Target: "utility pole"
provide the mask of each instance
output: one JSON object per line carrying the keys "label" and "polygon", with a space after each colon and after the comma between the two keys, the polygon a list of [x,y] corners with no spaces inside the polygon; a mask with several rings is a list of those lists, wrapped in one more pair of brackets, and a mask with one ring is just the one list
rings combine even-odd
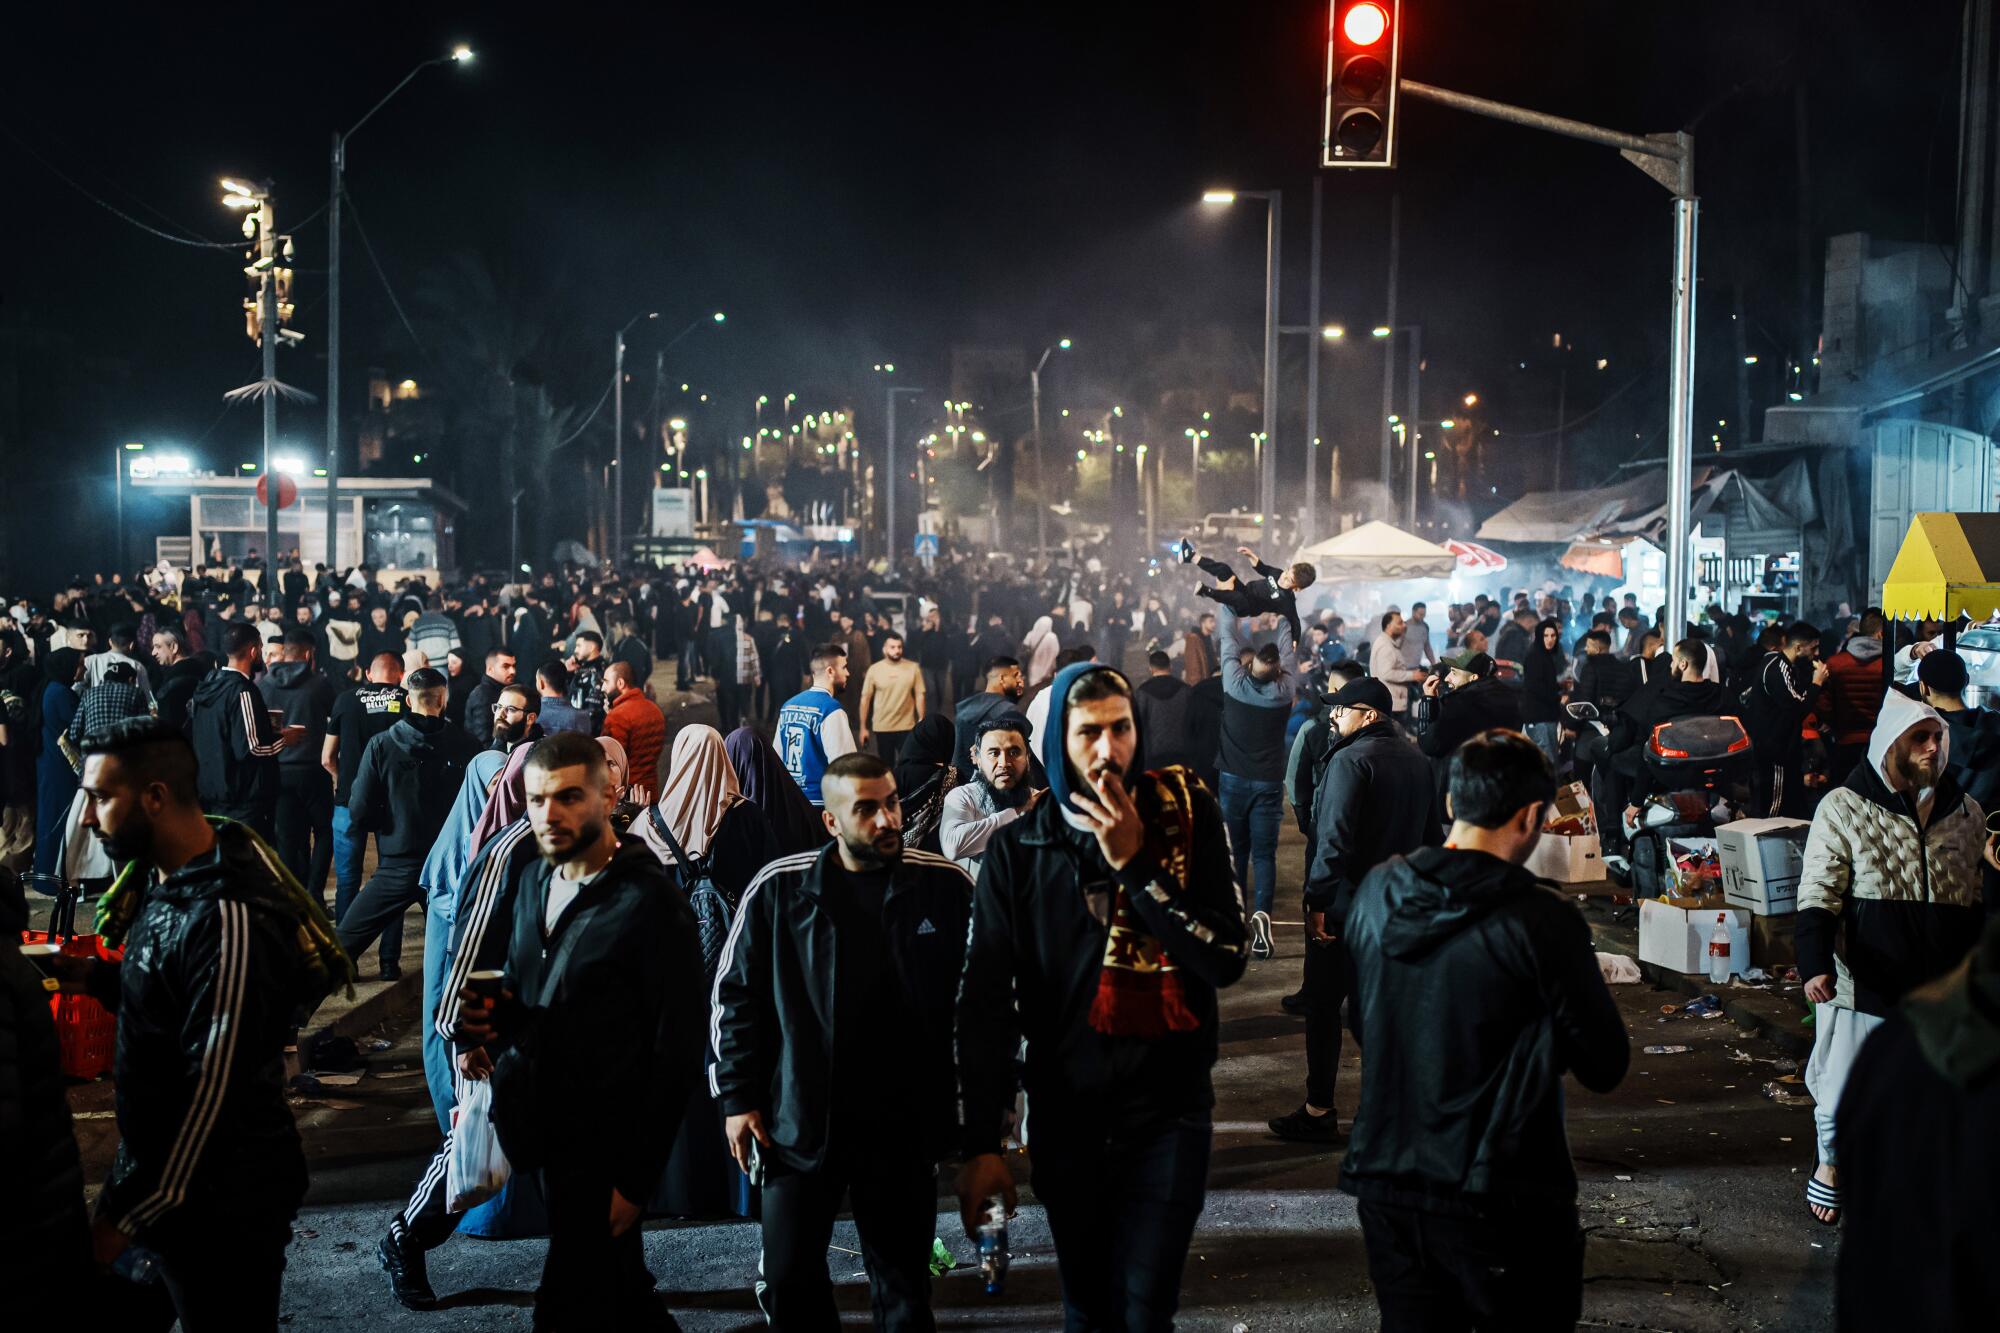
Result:
{"label": "utility pole", "polygon": [[299,341],[302,336],[281,327],[291,316],[291,239],[278,236],[269,181],[255,187],[227,177],[222,180],[224,206],[247,213],[242,230],[254,247],[246,253],[245,275],[256,283],[256,297],[243,299],[247,332],[261,349],[261,376],[258,384],[226,395],[233,398],[253,393],[262,401],[263,438],[262,483],[265,493],[265,568],[261,589],[268,598],[273,588],[277,559],[280,483],[274,468],[277,395],[280,389],[276,373],[276,351],[279,340]]}
{"label": "utility pole", "polygon": [[[345,136],[336,131],[332,138],[330,194],[329,199],[329,282],[328,295],[325,471],[326,569],[338,579],[341,566],[339,555],[340,399],[342,206],[343,202]],[[355,541],[360,542],[363,535],[357,531]]]}
{"label": "utility pole", "polygon": [[1318,378],[1324,332],[1320,323],[1323,177],[1314,175],[1312,196],[1312,231],[1310,245],[1307,338],[1306,436],[1305,465],[1304,523],[1298,545],[1303,546],[1317,539],[1316,471],[1319,442],[1318,410],[1319,404]]}
{"label": "utility pole", "polygon": [[1422,325],[1411,325],[1408,330],[1411,340],[1409,368],[1409,413],[1406,431],[1408,476],[1407,480],[1406,529],[1414,534],[1416,525],[1418,473],[1421,454],[1421,417],[1420,378],[1422,367]]}
{"label": "utility pole", "polygon": [[1268,193],[1266,299],[1264,337],[1263,433],[1265,448],[1259,471],[1259,498],[1267,532],[1276,534],[1276,468],[1277,456],[1275,426],[1278,361],[1279,288],[1282,191],[1274,189]]}
{"label": "utility pole", "polygon": [[1394,414],[1395,365],[1394,340],[1398,314],[1397,306],[1400,239],[1400,192],[1392,194],[1390,205],[1390,241],[1389,248],[1384,372],[1380,429],[1380,478],[1384,493],[1385,512],[1393,513],[1393,426],[1390,419]]}
{"label": "utility pole", "polygon": [[886,394],[885,481],[885,551],[892,571],[896,555],[896,523],[895,492],[898,473],[896,461],[897,396],[923,393],[923,389],[912,386],[890,386]]}
{"label": "utility pole", "polygon": [[613,568],[617,567],[623,547],[624,497],[624,456],[625,442],[623,408],[625,329],[621,328],[615,337],[614,360],[614,451],[611,465],[614,473],[611,501],[611,535],[607,557]]}

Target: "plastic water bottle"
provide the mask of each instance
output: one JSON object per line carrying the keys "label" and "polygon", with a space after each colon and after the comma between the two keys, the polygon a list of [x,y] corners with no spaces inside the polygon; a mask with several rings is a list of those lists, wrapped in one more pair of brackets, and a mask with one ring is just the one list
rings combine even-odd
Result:
{"label": "plastic water bottle", "polygon": [[996,1196],[990,1199],[986,1218],[979,1227],[977,1237],[979,1270],[988,1296],[1002,1295],[1009,1261],[1007,1216],[1004,1200]]}
{"label": "plastic water bottle", "polygon": [[1712,984],[1720,985],[1727,982],[1731,974],[1731,938],[1725,913],[1718,913],[1715,928],[1707,948],[1709,978]]}

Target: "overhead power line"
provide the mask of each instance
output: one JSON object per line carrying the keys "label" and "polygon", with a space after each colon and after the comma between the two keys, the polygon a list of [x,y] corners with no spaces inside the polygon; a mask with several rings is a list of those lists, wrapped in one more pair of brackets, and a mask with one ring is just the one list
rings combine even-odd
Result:
{"label": "overhead power line", "polygon": [[175,235],[144,222],[104,199],[40,155],[10,128],[5,128],[6,134],[22,151],[49,172],[91,201],[128,224],[159,239],[196,249],[225,250],[240,250],[244,244],[240,241],[211,241]]}

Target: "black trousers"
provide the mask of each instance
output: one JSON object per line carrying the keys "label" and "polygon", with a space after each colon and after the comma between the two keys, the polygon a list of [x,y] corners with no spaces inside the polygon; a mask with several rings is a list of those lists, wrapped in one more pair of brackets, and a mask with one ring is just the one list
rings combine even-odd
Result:
{"label": "black trousers", "polygon": [[1305,950],[1301,990],[1305,998],[1307,1071],[1305,1099],[1313,1107],[1332,1108],[1342,1045],[1341,1010],[1352,989],[1352,963],[1343,941],[1321,943],[1308,939]]}
{"label": "black trousers", "polygon": [[1067,1333],[1165,1333],[1173,1327],[1187,1251],[1204,1203],[1213,1127],[1206,1118],[1172,1123],[1144,1133],[1111,1135],[1103,1127],[1035,1119],[1031,1106],[1030,1126],[1034,1192],[1044,1205],[1056,1247]]}
{"label": "black trousers", "polygon": [[324,903],[325,884],[332,865],[332,778],[317,762],[280,766],[280,787],[275,815],[276,849],[282,862],[300,881],[310,895]]}
{"label": "black trousers", "polygon": [[546,1168],[540,1173],[550,1221],[550,1239],[541,1282],[536,1293],[534,1325],[536,1332],[608,1329],[677,1330],[679,1326],[654,1293],[654,1279],[644,1264],[643,1233],[638,1223],[616,1238],[611,1235],[608,1218],[613,1185],[608,1171],[593,1164]]}
{"label": "black trousers", "polygon": [[402,919],[408,908],[423,898],[419,879],[424,859],[423,855],[401,854],[381,857],[375,872],[352,901],[336,927],[340,945],[350,958],[358,958],[379,935],[384,943],[380,958],[385,966],[399,957],[402,938]]}
{"label": "black trousers", "polygon": [[779,1330],[833,1333],[841,1327],[828,1271],[827,1248],[843,1195],[848,1196],[870,1282],[875,1327],[888,1333],[928,1333],[935,1328],[930,1302],[929,1258],[937,1222],[936,1176],[931,1166],[885,1145],[877,1150],[830,1161],[814,1172],[795,1172],[772,1163],[760,1196],[763,1250],[759,1303],[771,1327]]}
{"label": "black trousers", "polygon": [[426,1167],[403,1210],[390,1224],[390,1232],[409,1236],[425,1251],[437,1248],[455,1232],[458,1219],[447,1212],[447,1174],[453,1139],[448,1131],[437,1153]]}
{"label": "black trousers", "polygon": [[234,1166],[257,1188],[234,1192],[227,1198],[177,1209],[170,1226],[158,1228],[145,1242],[158,1256],[159,1282],[141,1287],[109,1279],[102,1285],[112,1307],[103,1311],[108,1328],[166,1331],[178,1321],[182,1333],[277,1329],[286,1250],[293,1237],[292,1222],[305,1191],[307,1175],[303,1157],[295,1153],[249,1170]]}
{"label": "black trousers", "polygon": [[1449,1216],[1405,1206],[1363,1200],[1358,1209],[1384,1333],[1456,1333],[1478,1329],[1526,1333],[1573,1329],[1580,1314],[1583,1242],[1574,1204],[1535,1205],[1481,1218]]}
{"label": "black trousers", "polygon": [[902,746],[910,734],[910,731],[876,731],[871,734],[877,755],[893,767],[897,763]]}

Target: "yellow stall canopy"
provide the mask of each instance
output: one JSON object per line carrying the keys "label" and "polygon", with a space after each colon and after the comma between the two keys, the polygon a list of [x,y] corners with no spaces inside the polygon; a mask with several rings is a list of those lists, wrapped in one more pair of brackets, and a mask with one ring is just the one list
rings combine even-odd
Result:
{"label": "yellow stall canopy", "polygon": [[1915,516],[1883,587],[1883,611],[1892,618],[1952,621],[1962,616],[1984,622],[2000,607],[2000,513],[1920,513]]}

